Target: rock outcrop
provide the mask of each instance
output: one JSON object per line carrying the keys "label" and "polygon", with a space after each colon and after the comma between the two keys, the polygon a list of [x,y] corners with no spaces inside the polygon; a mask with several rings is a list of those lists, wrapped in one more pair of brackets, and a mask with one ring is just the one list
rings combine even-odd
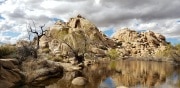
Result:
{"label": "rock outcrop", "polygon": [[165,50],[169,43],[163,35],[151,31],[143,32],[137,32],[133,30],[127,29],[127,28],[116,32],[113,36],[112,39],[109,38],[100,31],[98,29],[95,25],[88,20],[83,17],[79,15],[78,16],[74,18],[69,18],[71,19],[67,22],[57,21],[53,26],[49,28],[48,32],[45,34],[49,37],[43,36],[40,40],[40,42],[41,52],[54,54],[56,56],[62,56],[67,58],[75,56],[74,50],[75,51],[80,55],[84,55],[86,52],[86,56],[92,58],[92,53],[94,57],[105,57],[111,49],[115,49],[121,57],[142,57],[140,58],[156,56],[157,52]]}
{"label": "rock outcrop", "polygon": [[170,42],[167,42],[165,37],[162,35],[158,33],[155,33],[151,31],[143,32],[137,32],[133,30],[127,29],[122,29],[124,30],[120,30],[113,35],[112,39],[118,43],[119,45],[120,43],[119,49],[118,47],[117,51],[122,52],[124,56],[142,57],[146,57],[155,55],[159,50],[164,50],[169,43]]}
{"label": "rock outcrop", "polygon": [[24,79],[22,78],[24,78],[23,75],[22,75],[20,70],[18,66],[19,62],[15,59],[0,59],[0,87],[3,88],[10,88],[18,86],[22,84]]}
{"label": "rock outcrop", "polygon": [[[104,55],[104,51],[103,52],[101,48],[105,49],[103,48],[113,47],[115,43],[114,42],[114,41],[110,39],[100,31],[99,31],[97,27],[88,20],[83,17],[79,15],[78,16],[74,18],[70,18],[69,22],[66,22],[58,21],[51,27],[49,29],[47,33],[47,36],[49,37],[43,36],[40,40],[40,42],[41,52],[51,50],[49,51],[57,56],[69,56],[69,57],[73,56],[72,49],[74,50],[78,50],[80,54],[86,52],[91,52],[96,54],[99,52],[103,53]],[[96,51],[98,50],[98,52],[94,52],[95,51],[90,48],[97,48]],[[70,45],[71,47],[68,46]]]}
{"label": "rock outcrop", "polygon": [[49,60],[28,60],[24,62],[23,62],[22,66],[22,70],[25,76],[26,82],[28,84],[37,84],[47,80],[48,79],[52,78],[53,77],[62,77],[63,75],[63,71],[64,73],[63,69],[65,69],[59,64]]}

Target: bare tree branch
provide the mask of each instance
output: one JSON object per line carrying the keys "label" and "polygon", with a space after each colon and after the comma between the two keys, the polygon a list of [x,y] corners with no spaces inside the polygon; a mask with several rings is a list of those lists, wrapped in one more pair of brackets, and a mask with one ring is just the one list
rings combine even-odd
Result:
{"label": "bare tree branch", "polygon": [[[67,37],[64,39],[68,39],[68,37],[72,40],[70,41],[68,41],[62,40],[62,42],[68,46],[74,55],[76,59],[79,63],[83,61],[84,61],[84,56],[86,52],[87,54],[87,44],[88,46],[87,42],[88,44],[87,40],[88,40],[86,35],[85,35],[84,31],[77,31],[70,34],[73,36],[67,35]],[[71,42],[73,43],[71,44],[70,42]]]}
{"label": "bare tree branch", "polygon": [[35,34],[37,39],[36,40],[36,49],[35,47],[36,51],[35,56],[37,59],[37,50],[39,49],[39,45],[40,39],[43,35],[46,35],[46,31],[48,30],[44,30],[45,24],[43,26],[39,26],[40,28],[40,32],[38,32],[38,29],[37,31],[35,23],[32,19],[32,22],[33,26],[29,23],[27,30],[29,30],[28,33],[30,38],[30,33]]}

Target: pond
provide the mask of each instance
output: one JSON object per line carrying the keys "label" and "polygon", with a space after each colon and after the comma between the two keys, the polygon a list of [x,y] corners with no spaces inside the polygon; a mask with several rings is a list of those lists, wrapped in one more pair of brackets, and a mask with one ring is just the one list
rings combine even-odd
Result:
{"label": "pond", "polygon": [[[85,68],[81,71],[68,72],[64,73],[63,77],[58,78],[54,78],[40,84],[36,84],[32,87],[29,88],[33,88],[35,87],[48,88],[180,88],[180,68],[170,63],[162,62],[142,61],[132,61],[126,60],[124,61],[112,61],[109,63],[105,62],[99,63],[92,65],[87,68]],[[86,85],[82,86],[73,86],[71,82],[74,77],[79,77],[77,76],[82,76],[86,78],[88,82],[87,83]]]}

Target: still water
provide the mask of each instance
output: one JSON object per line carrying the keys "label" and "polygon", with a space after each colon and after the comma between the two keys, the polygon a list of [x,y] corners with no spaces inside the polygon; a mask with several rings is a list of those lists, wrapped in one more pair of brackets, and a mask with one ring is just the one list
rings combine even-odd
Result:
{"label": "still water", "polygon": [[[42,86],[46,88],[180,88],[180,67],[173,65],[170,63],[161,62],[141,61],[113,61],[109,63],[101,63],[90,66],[87,68],[83,69],[83,71],[67,72],[63,75],[63,77],[50,80],[49,79],[46,83],[42,83],[41,86],[42,88]],[[72,79],[77,76],[81,76],[85,77],[88,81],[86,85],[84,86],[75,86],[71,84]]]}

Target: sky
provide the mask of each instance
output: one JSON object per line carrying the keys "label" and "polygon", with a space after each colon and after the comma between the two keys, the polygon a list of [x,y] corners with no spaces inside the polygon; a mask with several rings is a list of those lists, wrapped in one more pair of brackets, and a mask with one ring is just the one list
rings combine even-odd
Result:
{"label": "sky", "polygon": [[23,39],[27,40],[28,38],[27,28],[27,24],[32,22],[33,19],[36,24],[37,29],[40,25],[46,24],[46,28],[54,24],[57,19],[60,19],[67,22],[70,18],[80,14],[87,19],[94,23],[98,28],[109,36],[112,36],[113,33],[124,28],[129,28],[138,31],[152,30],[154,32],[163,34],[167,39],[169,41],[173,44],[180,43],[180,0],[0,0],[0,42],[7,43],[16,43],[16,41]]}

